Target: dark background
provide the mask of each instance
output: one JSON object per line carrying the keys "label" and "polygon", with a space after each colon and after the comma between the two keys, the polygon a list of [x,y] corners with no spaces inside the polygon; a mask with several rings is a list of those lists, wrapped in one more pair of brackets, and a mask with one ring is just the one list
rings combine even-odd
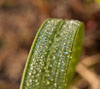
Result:
{"label": "dark background", "polygon": [[20,82],[22,74],[27,57],[30,48],[35,35],[43,21],[47,18],[53,18],[72,19],[76,19],[84,22],[85,26],[85,34],[83,47],[83,51],[79,65],[77,67],[75,76],[71,85],[70,89],[99,89],[100,85],[100,35],[100,1],[98,0],[0,0],[0,89],[19,89]]}

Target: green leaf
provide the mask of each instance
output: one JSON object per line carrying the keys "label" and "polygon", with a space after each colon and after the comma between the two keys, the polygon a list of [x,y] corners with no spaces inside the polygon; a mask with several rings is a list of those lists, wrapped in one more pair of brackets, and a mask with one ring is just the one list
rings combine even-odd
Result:
{"label": "green leaf", "polygon": [[36,36],[31,48],[26,64],[24,71],[22,80],[21,84],[20,89],[68,89],[70,83],[72,79],[73,75],[75,71],[75,68],[80,58],[82,48],[82,44],[84,33],[84,25],[83,23],[76,20],[71,20],[53,19],[47,19],[40,28]]}

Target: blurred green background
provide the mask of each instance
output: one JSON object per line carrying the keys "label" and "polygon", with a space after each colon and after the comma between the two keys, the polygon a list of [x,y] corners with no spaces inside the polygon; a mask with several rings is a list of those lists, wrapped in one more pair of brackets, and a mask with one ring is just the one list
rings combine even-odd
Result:
{"label": "blurred green background", "polygon": [[[98,54],[99,56],[100,52],[100,0],[0,0],[0,89],[19,89],[20,82],[22,74],[27,57],[28,53],[35,35],[43,21],[48,18],[53,18],[72,19],[76,19],[84,22],[85,24],[85,35],[84,42],[83,53],[81,59],[82,60],[86,59],[85,58],[94,56]],[[69,88],[72,89],[91,89],[91,85],[89,84],[88,84],[87,80],[82,77],[77,73],[76,73],[74,78],[73,81],[75,80],[77,83],[78,84],[73,84],[78,87],[76,88]],[[91,67],[93,68],[86,68],[90,71],[92,70],[96,75],[100,77],[100,59],[96,64]],[[73,85],[72,83],[71,86],[73,86]],[[92,57],[91,60],[92,62]]]}

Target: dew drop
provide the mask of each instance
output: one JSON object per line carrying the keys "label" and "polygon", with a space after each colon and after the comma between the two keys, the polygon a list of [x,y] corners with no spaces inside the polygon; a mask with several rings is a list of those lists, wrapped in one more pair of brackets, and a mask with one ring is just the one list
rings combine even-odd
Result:
{"label": "dew drop", "polygon": [[49,70],[45,70],[46,73],[49,73]]}
{"label": "dew drop", "polygon": [[61,72],[62,72],[66,71],[62,69]]}
{"label": "dew drop", "polygon": [[36,82],[38,82],[37,78],[35,81]]}
{"label": "dew drop", "polygon": [[56,58],[54,55],[53,57],[54,61]]}
{"label": "dew drop", "polygon": [[39,76],[39,73],[36,75]]}
{"label": "dew drop", "polygon": [[32,83],[32,79],[30,79],[29,82]]}
{"label": "dew drop", "polygon": [[65,55],[69,53],[66,51],[64,51],[63,54],[65,54]]}
{"label": "dew drop", "polygon": [[54,87],[57,87],[57,85],[58,84],[54,83]]}
{"label": "dew drop", "polygon": [[69,58],[71,56],[68,55],[67,57]]}
{"label": "dew drop", "polygon": [[33,67],[29,68],[32,70],[33,70]]}
{"label": "dew drop", "polygon": [[51,82],[47,81],[47,85],[51,84],[49,83]]}
{"label": "dew drop", "polygon": [[36,71],[34,69],[33,74],[36,74]]}
{"label": "dew drop", "polygon": [[72,56],[69,57],[72,59]]}
{"label": "dew drop", "polygon": [[37,82],[36,85],[39,85],[39,82]]}
{"label": "dew drop", "polygon": [[29,76],[31,76],[31,74],[33,73],[29,72]]}

